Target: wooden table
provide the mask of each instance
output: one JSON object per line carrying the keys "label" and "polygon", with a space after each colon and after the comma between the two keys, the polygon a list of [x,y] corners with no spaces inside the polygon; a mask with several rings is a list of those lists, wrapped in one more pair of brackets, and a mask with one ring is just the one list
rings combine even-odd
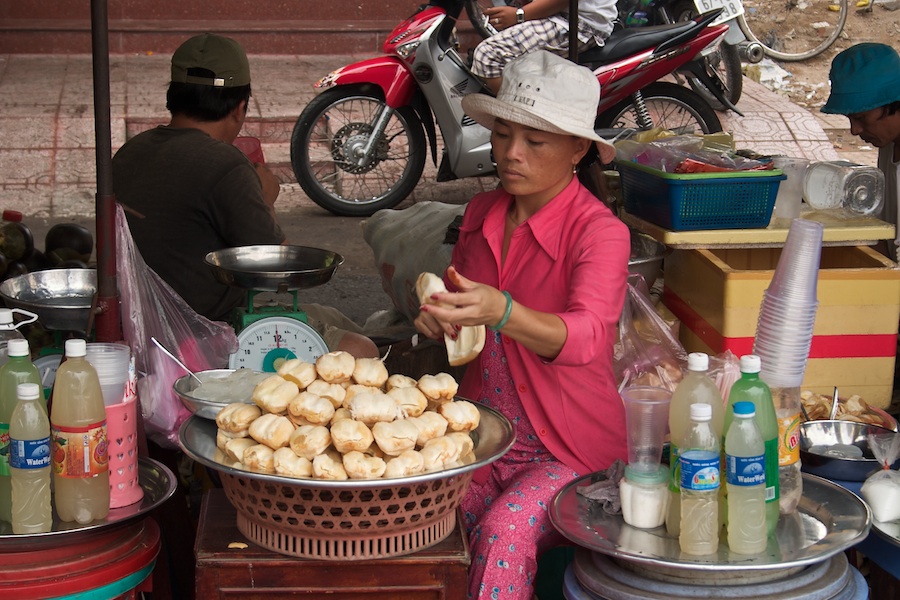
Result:
{"label": "wooden table", "polygon": [[[206,493],[203,501],[195,546],[197,599],[236,599],[273,600],[277,598],[311,598],[326,597],[332,600],[439,600],[464,599],[470,557],[466,538],[459,519],[456,528],[448,538],[433,547],[402,557],[353,561],[313,560],[286,556],[263,548],[247,540],[236,528],[236,513],[221,489],[213,489]],[[247,547],[228,548],[234,542]]]}

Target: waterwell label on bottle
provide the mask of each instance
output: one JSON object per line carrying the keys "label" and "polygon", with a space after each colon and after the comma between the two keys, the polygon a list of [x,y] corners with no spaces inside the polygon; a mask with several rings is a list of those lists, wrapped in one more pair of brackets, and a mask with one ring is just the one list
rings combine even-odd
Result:
{"label": "waterwell label on bottle", "polygon": [[108,471],[108,445],[106,420],[84,427],[64,427],[55,425],[51,426],[52,458],[53,473],[61,477],[76,478],[91,478]]}
{"label": "waterwell label on bottle", "polygon": [[720,455],[714,452],[699,450],[689,450],[681,453],[679,460],[681,467],[681,488],[687,490],[698,491],[717,490],[720,483]]}
{"label": "waterwell label on bottle", "polygon": [[38,469],[50,466],[50,437],[34,440],[11,440],[9,457],[10,467],[18,469]]}
{"label": "waterwell label on bottle", "polygon": [[726,476],[728,484],[740,486],[754,486],[766,483],[765,472],[765,455],[746,457],[731,456],[726,454]]}

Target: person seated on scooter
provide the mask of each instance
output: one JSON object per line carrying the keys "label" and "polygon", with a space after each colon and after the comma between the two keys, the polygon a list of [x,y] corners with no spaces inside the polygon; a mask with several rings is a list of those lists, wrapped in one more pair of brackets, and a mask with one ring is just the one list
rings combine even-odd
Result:
{"label": "person seated on scooter", "polygon": [[[201,34],[187,40],[173,53],[167,103],[171,116],[169,124],[140,133],[122,146],[112,160],[113,187],[117,199],[124,207],[131,234],[145,262],[198,313],[209,319],[228,321],[234,308],[247,305],[247,291],[218,282],[204,258],[208,252],[246,245],[280,245],[286,238],[276,220],[274,206],[280,190],[277,178],[264,163],[253,164],[233,143],[245,121],[251,90],[250,68],[246,53],[234,39],[212,34]],[[357,356],[378,357],[377,346],[351,321],[332,308],[305,304],[312,325],[318,329],[331,349],[344,349]]]}
{"label": "person seated on scooter", "polygon": [[[563,56],[568,55],[570,38],[568,12],[569,0],[533,0],[518,8],[507,6],[484,8],[483,13],[498,33],[482,41],[474,50],[472,71],[484,80],[488,88],[496,94],[499,89],[504,68],[513,58],[541,49]],[[595,46],[602,46],[612,31],[617,12],[616,0],[578,0],[578,39],[580,52]]]}
{"label": "person seated on scooter", "polygon": [[865,142],[878,148],[878,167],[885,175],[885,196],[880,218],[894,225],[896,229],[896,237],[882,252],[892,260],[897,261],[900,242],[900,188],[897,183],[900,178],[900,56],[894,48],[881,43],[861,43],[844,50],[833,59],[830,71],[831,92],[826,104],[820,109],[824,113],[845,115],[849,118],[850,131]]}
{"label": "person seated on scooter", "polygon": [[515,427],[516,440],[510,452],[476,473],[461,506],[472,552],[468,597],[532,600],[538,553],[562,542],[546,511],[556,493],[578,476],[602,470],[626,456],[624,409],[617,391],[612,360],[618,320],[624,304],[631,236],[627,227],[577,180],[576,169],[594,145],[607,163],[616,151],[592,130],[601,89],[591,70],[539,49],[509,62],[497,97],[472,93],[461,100],[466,114],[492,131],[491,139],[501,188],[476,195],[467,205],[444,281],[450,292],[434,294],[440,305],[422,305],[414,324],[421,333],[433,339],[456,335],[462,325],[487,325],[490,329],[483,351],[467,368],[458,393],[502,412]]}

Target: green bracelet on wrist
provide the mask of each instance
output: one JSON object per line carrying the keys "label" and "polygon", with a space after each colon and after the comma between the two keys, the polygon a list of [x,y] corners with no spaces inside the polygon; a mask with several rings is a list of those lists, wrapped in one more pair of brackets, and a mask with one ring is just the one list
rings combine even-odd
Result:
{"label": "green bracelet on wrist", "polygon": [[502,293],[506,299],[506,308],[503,316],[499,322],[495,326],[488,325],[489,328],[494,331],[498,331],[504,327],[507,323],[510,317],[513,305],[513,301],[511,296],[508,291],[502,291]]}

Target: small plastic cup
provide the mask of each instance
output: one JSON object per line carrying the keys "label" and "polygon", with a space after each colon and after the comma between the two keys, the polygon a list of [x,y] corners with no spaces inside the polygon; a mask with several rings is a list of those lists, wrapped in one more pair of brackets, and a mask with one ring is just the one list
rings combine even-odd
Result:
{"label": "small plastic cup", "polygon": [[130,359],[130,349],[127,345],[112,343],[87,343],[86,348],[86,359],[93,366],[97,373],[105,406],[113,406],[123,402],[128,374]]}
{"label": "small plastic cup", "polygon": [[788,234],[772,279],[767,290],[768,294],[785,299],[789,298],[800,302],[813,303],[817,301],[817,284],[824,227],[821,223],[800,219],[793,219]]}
{"label": "small plastic cup", "polygon": [[247,156],[249,160],[255,164],[265,164],[265,160],[260,141],[258,138],[249,136],[240,136],[234,139],[233,145],[239,149]]}
{"label": "small plastic cup", "polygon": [[661,460],[664,438],[668,424],[668,411],[672,393],[664,388],[649,386],[630,386],[622,390],[621,394],[626,410],[626,424],[628,436],[628,464],[635,470],[648,472],[657,468]]}

